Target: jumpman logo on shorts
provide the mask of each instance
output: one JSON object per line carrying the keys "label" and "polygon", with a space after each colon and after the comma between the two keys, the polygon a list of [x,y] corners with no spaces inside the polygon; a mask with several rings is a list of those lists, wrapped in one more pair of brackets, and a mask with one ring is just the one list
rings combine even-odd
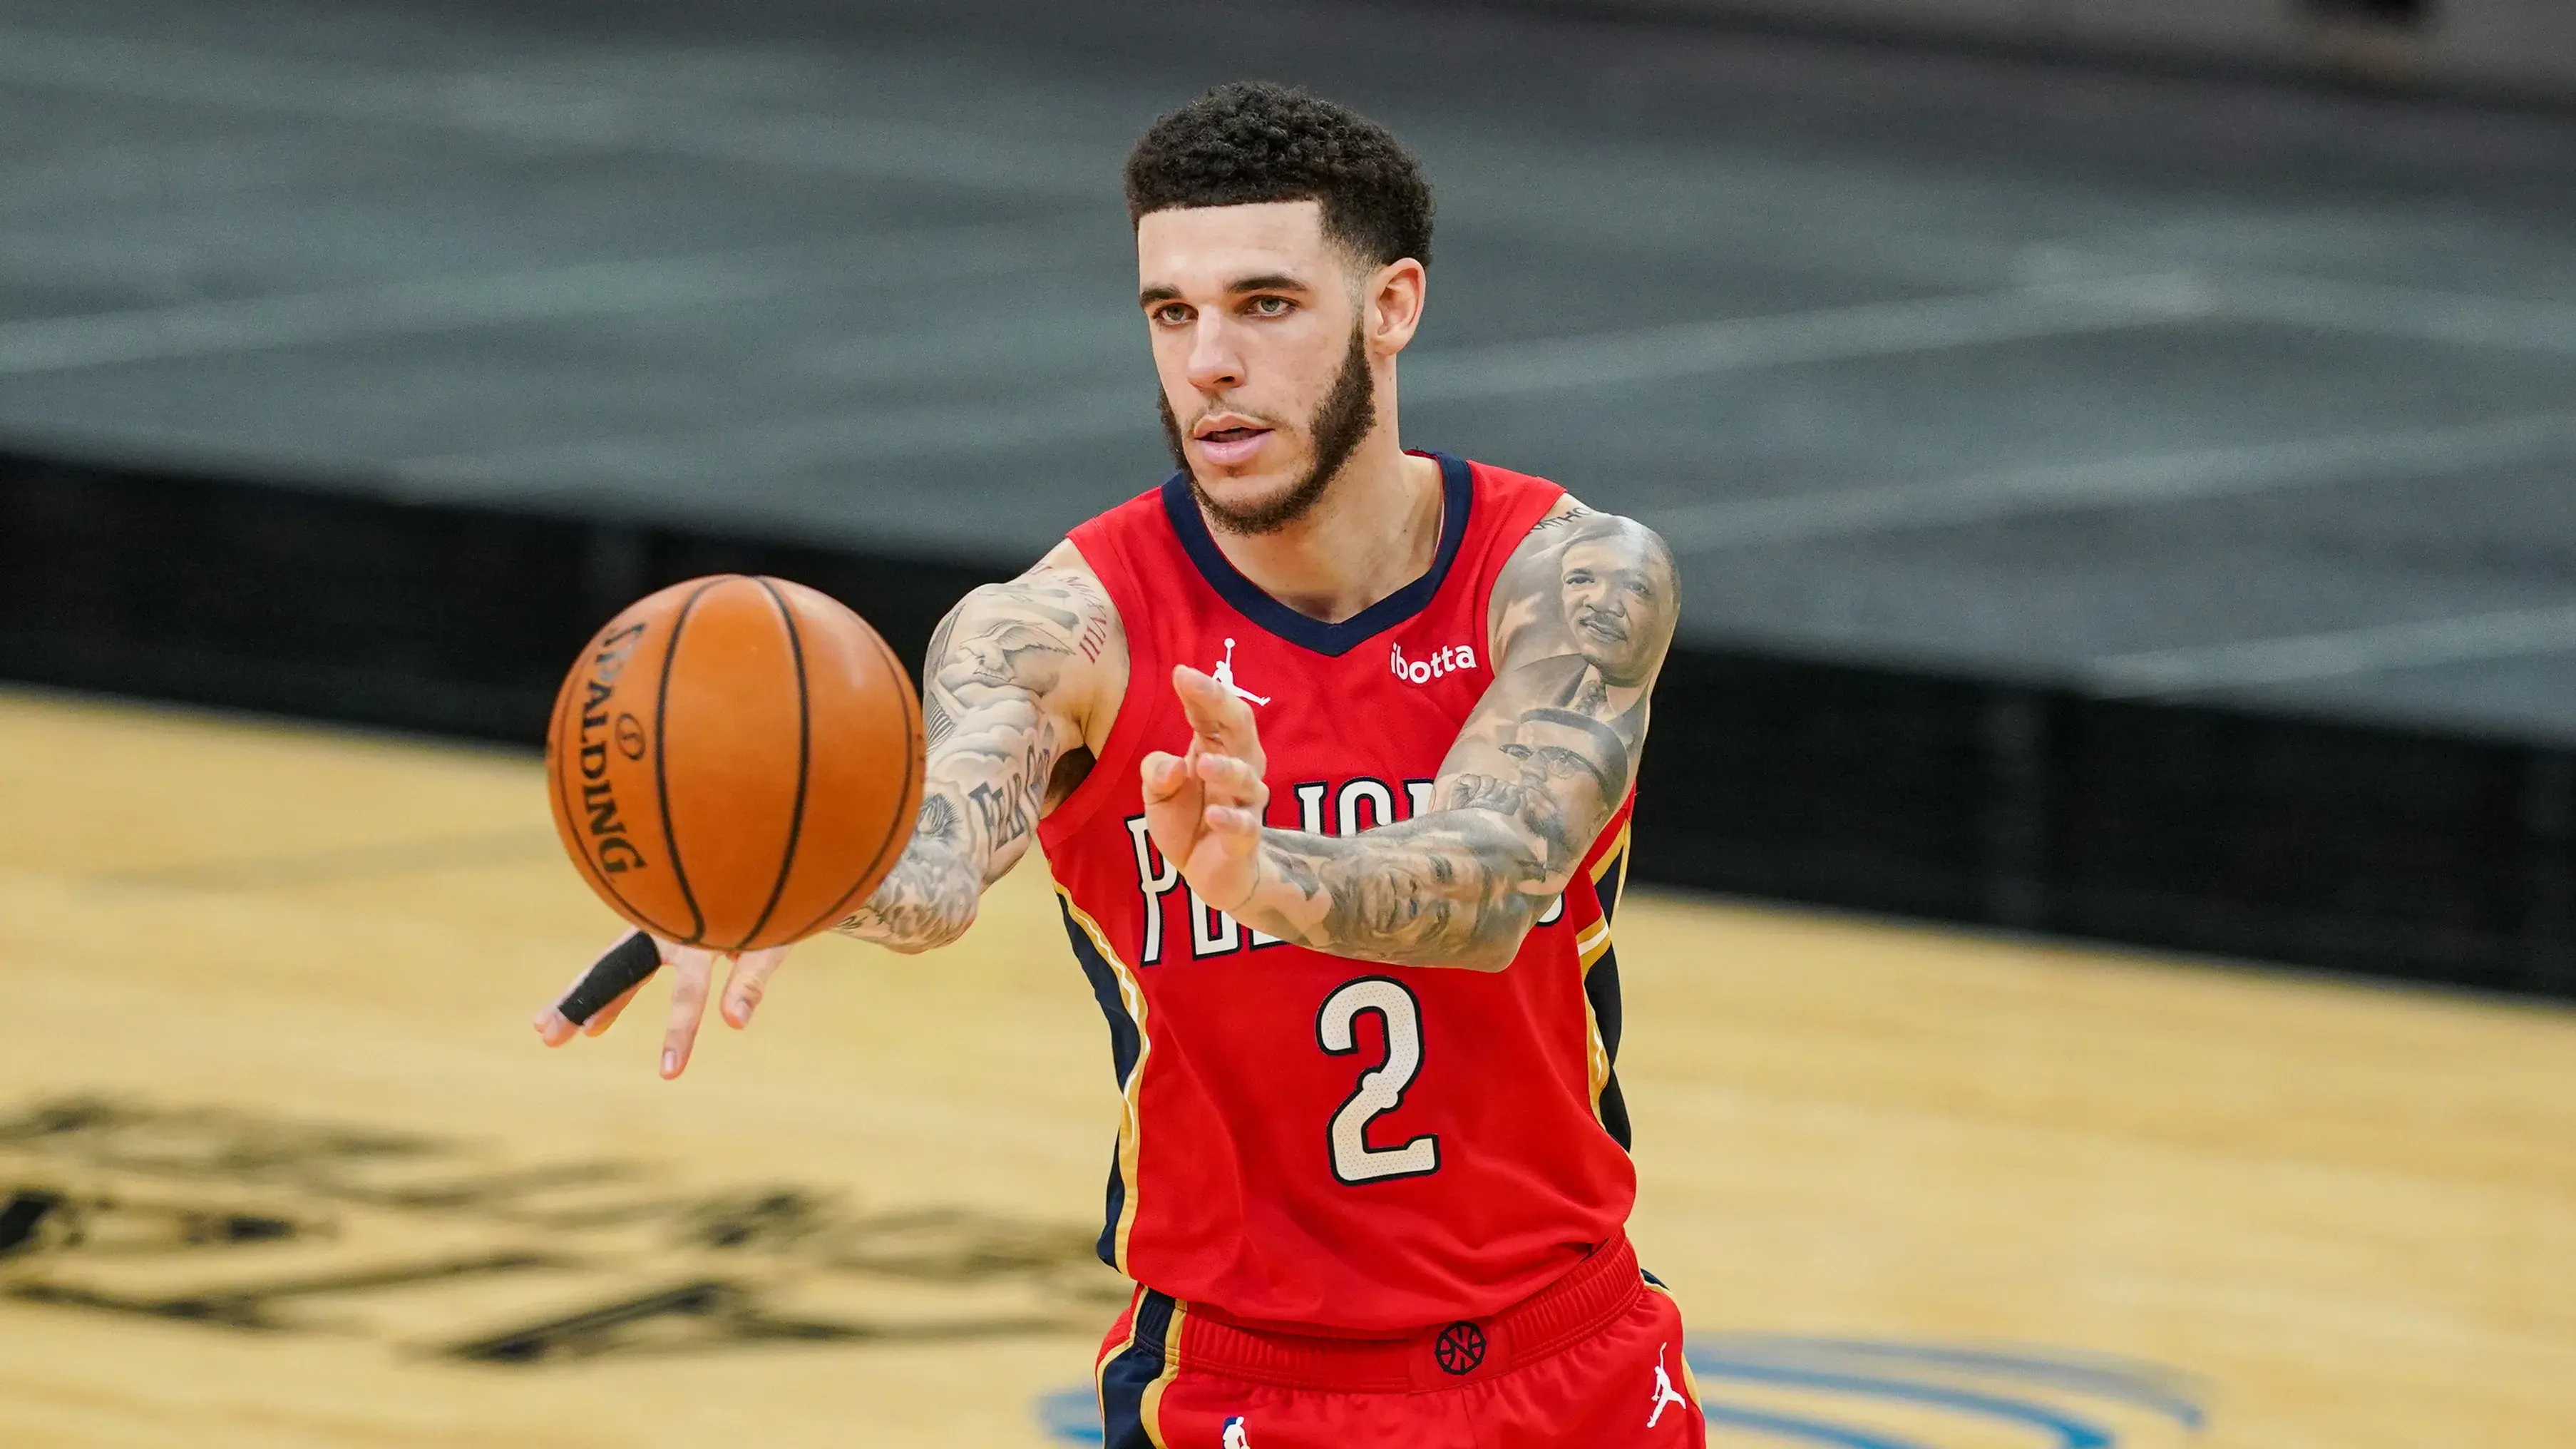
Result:
{"label": "jumpman logo on shorts", "polygon": [[1270,698],[1252,694],[1237,683],[1234,677],[1232,656],[1236,641],[1231,638],[1225,638],[1225,655],[1212,671],[1212,677],[1218,685],[1229,693],[1253,704],[1265,706],[1270,702]]}
{"label": "jumpman logo on shorts", "polygon": [[1234,1416],[1227,1419],[1223,1427],[1222,1449],[1250,1449],[1245,1425],[1247,1420],[1242,1416]]}
{"label": "jumpman logo on shorts", "polygon": [[1656,1427],[1662,1412],[1670,1405],[1687,1403],[1686,1399],[1677,1392],[1663,1362],[1670,1345],[1666,1343],[1660,1346],[1655,1371],[1652,1408],[1647,1424],[1648,1428]]}

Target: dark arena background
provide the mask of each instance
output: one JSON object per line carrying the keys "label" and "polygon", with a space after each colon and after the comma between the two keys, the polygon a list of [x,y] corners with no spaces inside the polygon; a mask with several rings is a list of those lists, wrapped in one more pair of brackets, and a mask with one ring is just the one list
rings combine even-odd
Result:
{"label": "dark arena background", "polygon": [[1252,75],[1295,81],[1380,117],[1423,156],[1439,195],[1430,320],[1400,370],[1407,440],[1543,474],[1661,531],[1682,560],[1683,633],[1656,697],[1623,931],[1644,1249],[1681,1295],[1716,1442],[1874,1446],[2547,1444],[2576,1434],[2576,14],[2553,0],[1831,3],[1286,4],[0,0],[0,1062],[0,1443],[21,1444],[1096,1444],[1084,1377],[1121,1287],[1083,1257],[1116,1094],[1034,861],[956,951],[908,964],[838,941],[679,1088],[651,1081],[648,1027],[560,1057],[525,1041],[525,1014],[611,932],[547,833],[534,756],[561,671],[597,624],[650,588],[723,569],[794,577],[855,607],[915,666],[947,605],[1165,473],[1117,168],[1136,132],[1207,83]]}

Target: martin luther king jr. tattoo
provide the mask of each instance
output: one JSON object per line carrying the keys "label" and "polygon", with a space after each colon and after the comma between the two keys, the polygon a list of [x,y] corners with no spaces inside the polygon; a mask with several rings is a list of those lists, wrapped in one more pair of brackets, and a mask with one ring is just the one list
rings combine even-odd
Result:
{"label": "martin luther king jr. tattoo", "polygon": [[1265,828],[1256,886],[1234,915],[1245,925],[1321,950],[1365,961],[1494,970],[1508,965],[1530,925],[1563,889],[1632,786],[1648,722],[1650,693],[1678,619],[1679,588],[1674,559],[1662,539],[1639,523],[1569,503],[1534,528],[1496,578],[1490,617],[1496,676],[1442,766],[1428,812],[1346,838]]}
{"label": "martin luther king jr. tattoo", "polygon": [[982,890],[1009,870],[1025,854],[1042,810],[1077,784],[1092,760],[1063,695],[1084,680],[1109,646],[1116,616],[1096,581],[1085,575],[1043,562],[1015,580],[974,589],[943,619],[930,646],[922,696],[927,751],[923,796],[912,837],[894,870],[865,903],[834,929],[905,952],[927,950],[955,940],[974,922]]}

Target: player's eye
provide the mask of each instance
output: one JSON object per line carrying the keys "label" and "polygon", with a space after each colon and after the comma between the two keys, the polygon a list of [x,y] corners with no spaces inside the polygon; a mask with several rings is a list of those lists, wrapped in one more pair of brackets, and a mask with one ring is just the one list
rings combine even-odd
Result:
{"label": "player's eye", "polygon": [[1149,315],[1158,325],[1169,326],[1185,325],[1191,318],[1191,310],[1187,305],[1178,303],[1165,303],[1153,309]]}
{"label": "player's eye", "polygon": [[1294,309],[1294,303],[1284,297],[1272,296],[1263,296],[1253,299],[1248,308],[1254,315],[1273,318],[1285,316]]}

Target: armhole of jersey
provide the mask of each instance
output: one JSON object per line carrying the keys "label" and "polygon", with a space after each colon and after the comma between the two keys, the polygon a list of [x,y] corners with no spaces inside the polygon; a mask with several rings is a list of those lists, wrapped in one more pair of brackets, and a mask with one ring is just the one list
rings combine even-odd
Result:
{"label": "armhole of jersey", "polygon": [[1084,525],[1066,536],[1091,569],[1111,602],[1127,644],[1128,672],[1117,715],[1086,777],[1040,824],[1042,835],[1074,831],[1089,820],[1109,793],[1108,779],[1113,773],[1125,775],[1142,794],[1135,781],[1137,734],[1143,727],[1134,686],[1142,654],[1144,607],[1132,586],[1134,576],[1123,545],[1108,529]]}
{"label": "armhole of jersey", "polygon": [[[1634,847],[1621,844],[1622,837],[1633,835],[1633,819],[1637,793],[1633,783],[1626,796],[1580,860],[1577,870],[1593,879],[1597,889],[1601,886],[1603,865],[1613,856],[1623,854]],[[1626,871],[1625,861],[1618,862],[1617,879],[1611,881],[1603,902],[1605,916],[1616,910],[1618,892],[1623,888]]]}
{"label": "armhole of jersey", "polygon": [[[1488,666],[1489,677],[1498,678],[1500,661],[1492,625],[1491,600],[1500,575],[1531,530],[1570,495],[1568,490],[1550,481],[1524,475],[1511,475],[1522,497],[1508,500],[1513,506],[1498,510],[1504,515],[1485,542],[1488,557],[1479,561],[1477,576],[1479,580],[1473,615]],[[1481,464],[1473,464],[1488,477],[1494,476]]]}

